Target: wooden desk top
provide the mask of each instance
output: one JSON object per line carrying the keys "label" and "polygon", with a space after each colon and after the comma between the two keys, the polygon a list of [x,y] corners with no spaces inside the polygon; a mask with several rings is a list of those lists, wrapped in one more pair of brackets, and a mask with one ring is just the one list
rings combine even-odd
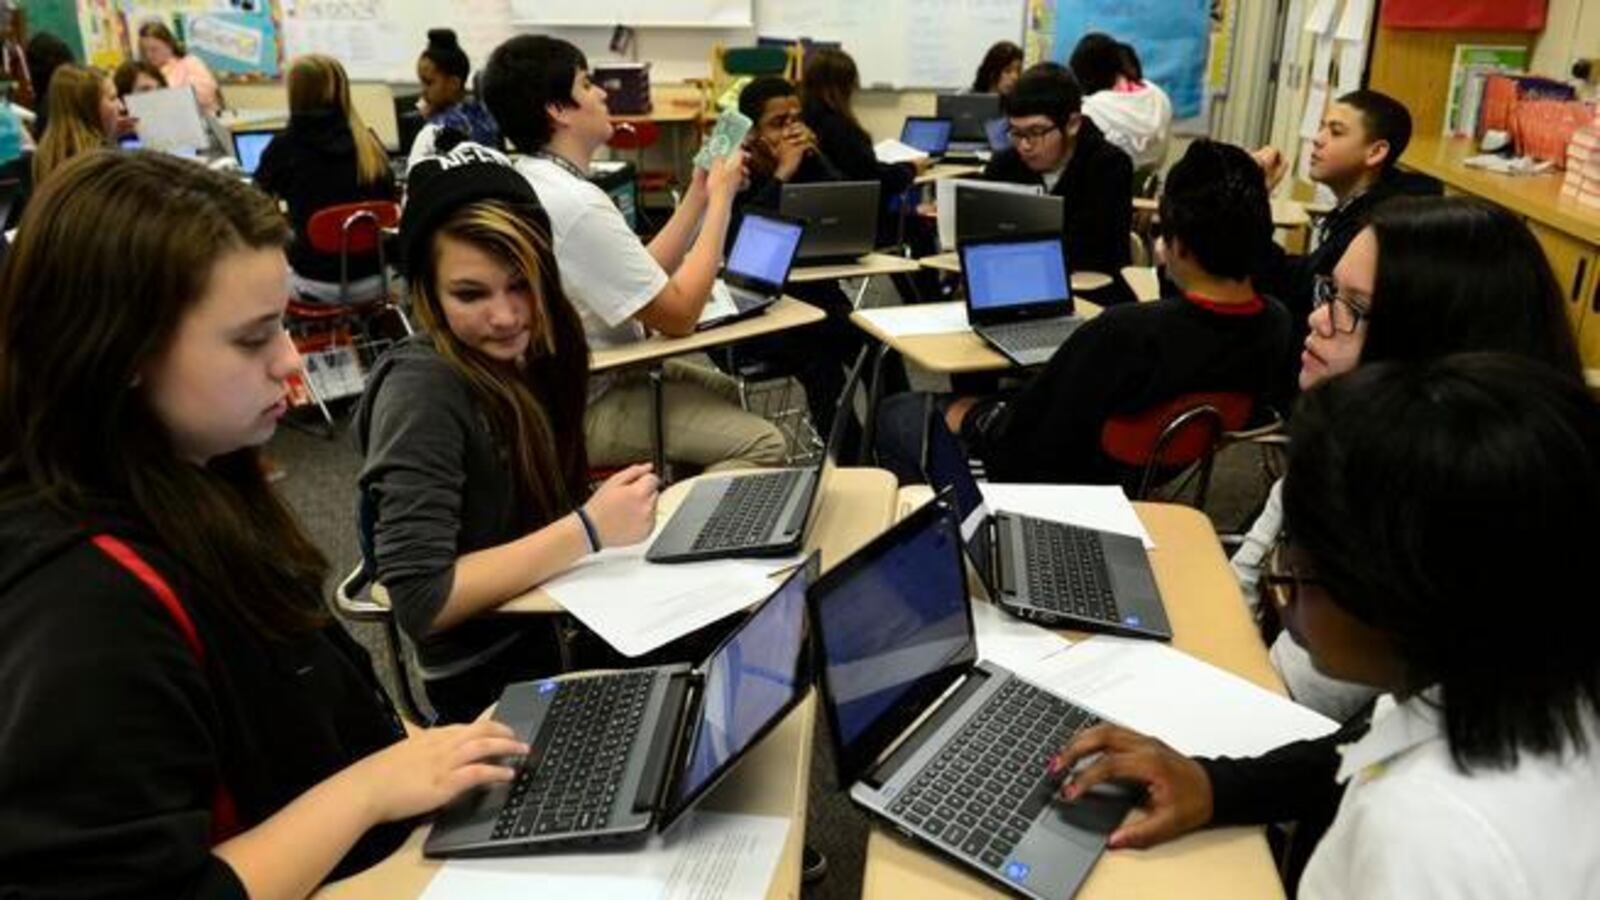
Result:
{"label": "wooden desk top", "polygon": [[[1290,229],[1301,228],[1309,225],[1311,212],[1305,204],[1290,198],[1270,197],[1272,220],[1274,227]],[[1159,208],[1157,199],[1152,198],[1136,197],[1132,199],[1133,210],[1141,212],[1157,212]]]}
{"label": "wooden desk top", "polygon": [[680,338],[670,338],[659,334],[632,344],[592,351],[590,373],[598,373],[626,367],[655,363],[673,356],[719,347],[749,338],[807,325],[823,320],[826,316],[820,309],[793,298],[786,296],[760,314],[732,323],[711,328]]}
{"label": "wooden desk top", "polygon": [[[885,333],[859,311],[852,314],[851,321],[876,339],[888,345],[906,359],[930,372],[948,374],[1005,370],[1012,368],[1011,362],[992,348],[973,331],[953,333],[900,336]],[[1087,319],[1096,316],[1102,311],[1099,305],[1077,297],[1074,302],[1077,314]]]}
{"label": "wooden desk top", "polygon": [[[923,267],[954,274],[958,274],[963,270],[958,251],[949,251],[920,258],[916,261]],[[1071,287],[1076,292],[1088,292],[1108,286],[1112,281],[1111,276],[1104,273],[1084,270],[1071,273]]]}
{"label": "wooden desk top", "polygon": [[856,262],[830,265],[797,266],[790,271],[788,278],[789,283],[807,283],[852,278],[899,274],[915,272],[921,268],[919,261],[892,254],[874,252],[866,255]]}
{"label": "wooden desk top", "polygon": [[[1149,555],[1175,632],[1174,646],[1277,693],[1284,691],[1250,619],[1210,522],[1199,511],[1176,505],[1135,503],[1136,510],[1159,547]],[[1284,892],[1260,828],[1226,828],[1199,832],[1152,850],[1108,851],[1077,895],[1078,899],[1158,897],[1219,898],[1283,898]],[[881,827],[873,827],[869,837],[862,897],[867,899],[913,897],[919,900],[952,900],[956,898],[1001,898],[1009,896],[951,863],[947,863]],[[924,486],[902,490],[903,506],[924,501],[930,494]],[[1083,635],[1063,632],[1075,640]]]}
{"label": "wooden desk top", "polygon": [[651,86],[651,112],[646,114],[617,114],[609,116],[612,123],[631,123],[654,122],[659,124],[700,122],[714,118],[706,114],[704,96],[696,85],[681,83],[665,83]]}
{"label": "wooden desk top", "polygon": [[[705,808],[786,817],[793,823],[767,896],[768,900],[798,900],[816,706],[814,692],[756,747],[732,774],[704,800]],[[836,470],[824,489],[823,504],[807,538],[807,549],[820,549],[823,569],[830,567],[885,530],[895,521],[898,501],[894,476],[880,469],[848,468]],[[442,863],[422,858],[421,849],[427,831],[424,825],[392,856],[363,873],[331,885],[315,895],[320,900],[360,900],[377,897],[393,900],[420,896]],[[663,494],[660,515],[668,515],[685,494],[692,479],[675,485]]]}
{"label": "wooden desk top", "polygon": [[936,163],[923,173],[914,179],[914,184],[922,185],[949,178],[957,178],[982,173],[984,165]]}
{"label": "wooden desk top", "polygon": [[1160,293],[1159,277],[1155,266],[1126,266],[1121,271],[1121,275],[1137,299],[1142,302],[1147,302],[1159,299]]}
{"label": "wooden desk top", "polygon": [[1462,161],[1477,153],[1468,138],[1448,139],[1434,135],[1414,136],[1400,162],[1403,167],[1438,179],[1455,190],[1477,195],[1526,217],[1594,245],[1600,245],[1600,212],[1560,196],[1562,173],[1556,172],[1531,176],[1507,176],[1465,166]]}

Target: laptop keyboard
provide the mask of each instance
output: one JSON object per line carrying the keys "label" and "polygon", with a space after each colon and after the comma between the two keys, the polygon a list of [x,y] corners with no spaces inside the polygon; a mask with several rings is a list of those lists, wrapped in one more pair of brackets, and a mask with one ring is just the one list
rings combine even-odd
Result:
{"label": "laptop keyboard", "polygon": [[1009,678],[951,742],[922,770],[891,804],[889,811],[914,828],[992,869],[1002,868],[1057,786],[1046,770],[1048,759],[1078,732],[1100,721],[1092,714],[1019,679]]}
{"label": "laptop keyboard", "polygon": [[654,677],[654,670],[561,681],[539,731],[530,744],[533,750],[519,768],[491,835],[493,840],[516,840],[536,836],[595,831],[605,828],[641,722]]}
{"label": "laptop keyboard", "polygon": [[692,546],[693,551],[714,551],[753,546],[765,543],[772,533],[785,504],[803,470],[791,469],[776,472],[741,476],[733,479],[716,507],[703,525]]}
{"label": "laptop keyboard", "polygon": [[1029,603],[1065,615],[1120,624],[1121,619],[1110,581],[1102,544],[1095,532],[1054,522],[1021,518]]}
{"label": "laptop keyboard", "polygon": [[1082,324],[1082,320],[1074,318],[1060,318],[1040,321],[1012,323],[1001,325],[984,325],[983,332],[986,337],[1012,355],[1020,355],[1040,350],[1053,350],[1061,345]]}

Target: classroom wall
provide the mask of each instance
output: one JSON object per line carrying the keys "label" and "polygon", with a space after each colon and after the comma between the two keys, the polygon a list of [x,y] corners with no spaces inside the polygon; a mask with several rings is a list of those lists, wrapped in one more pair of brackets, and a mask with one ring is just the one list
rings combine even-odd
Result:
{"label": "classroom wall", "polygon": [[1530,68],[1536,73],[1560,79],[1570,78],[1570,67],[1575,58],[1600,58],[1600,0],[1549,0],[1546,27],[1534,44]]}

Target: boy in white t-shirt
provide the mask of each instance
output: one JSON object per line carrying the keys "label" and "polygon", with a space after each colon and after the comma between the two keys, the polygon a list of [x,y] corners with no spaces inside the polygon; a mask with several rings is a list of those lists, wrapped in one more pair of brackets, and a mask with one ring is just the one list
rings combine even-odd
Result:
{"label": "boy in white t-shirt", "polygon": [[[590,346],[595,350],[639,341],[649,330],[679,337],[693,333],[719,271],[731,204],[743,177],[742,151],[696,173],[677,211],[648,245],[640,242],[608,195],[586,177],[590,160],[613,134],[604,90],[590,81],[586,57],[572,44],[539,34],[513,38],[496,49],[483,73],[482,97],[513,149],[516,168],[532,185],[550,218],[562,286],[581,315]],[[665,443],[668,459],[710,469],[781,465],[786,443],[775,425],[740,408],[730,380],[713,369],[678,359],[667,363],[664,408]],[[652,453],[651,391],[645,379],[625,375],[592,377],[585,426],[590,463],[599,467],[631,463]]]}

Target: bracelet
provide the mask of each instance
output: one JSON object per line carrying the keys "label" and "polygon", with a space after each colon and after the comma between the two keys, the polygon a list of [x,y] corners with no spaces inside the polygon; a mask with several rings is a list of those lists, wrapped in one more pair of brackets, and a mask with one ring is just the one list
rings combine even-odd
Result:
{"label": "bracelet", "polygon": [[598,532],[589,516],[582,506],[578,506],[574,511],[585,533],[590,552],[598,552],[601,548]]}

